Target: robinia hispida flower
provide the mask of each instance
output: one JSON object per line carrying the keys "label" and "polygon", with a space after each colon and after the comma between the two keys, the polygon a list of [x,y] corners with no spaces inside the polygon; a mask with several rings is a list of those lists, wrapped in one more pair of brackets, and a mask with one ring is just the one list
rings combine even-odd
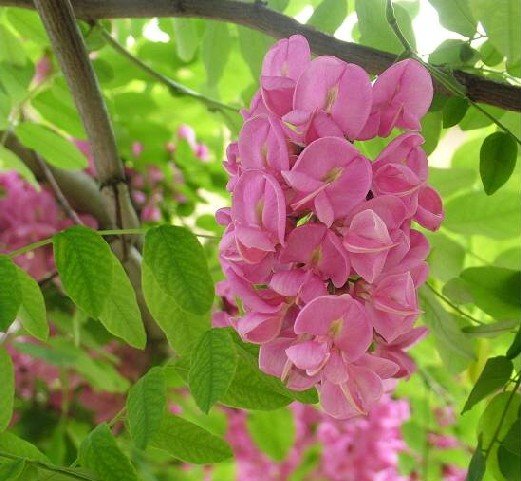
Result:
{"label": "robinia hispida flower", "polygon": [[[423,150],[420,119],[428,110],[433,94],[432,80],[424,67],[413,59],[396,62],[373,82],[361,67],[327,56],[312,59],[306,39],[298,35],[279,41],[264,57],[260,87],[249,110],[243,112],[244,122],[238,141],[228,146],[225,167],[230,176],[228,187],[232,194],[232,207],[219,210],[216,217],[226,228],[220,247],[220,259],[226,279],[217,287],[227,309],[216,316],[215,325],[232,325],[245,341],[260,344],[260,369],[283,380],[290,389],[302,390],[317,386],[324,411],[339,419],[367,413],[398,378],[407,376],[415,368],[405,350],[425,334],[426,329],[412,327],[418,316],[417,288],[427,279],[429,243],[423,234],[411,226],[415,223],[435,231],[443,219],[442,202],[437,192],[427,184],[428,173],[427,156]],[[372,162],[357,149],[357,141],[389,136],[393,129],[403,129]]]}

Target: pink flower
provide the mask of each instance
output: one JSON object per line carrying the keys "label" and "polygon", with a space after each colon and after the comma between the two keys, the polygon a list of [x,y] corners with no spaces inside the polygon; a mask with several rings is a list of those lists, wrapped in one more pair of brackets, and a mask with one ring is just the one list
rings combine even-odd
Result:
{"label": "pink flower", "polygon": [[348,64],[334,57],[318,57],[312,61],[308,68],[301,75],[296,86],[293,105],[293,109],[297,111],[322,111],[328,114],[348,139],[355,140],[364,126],[371,111],[372,99],[372,89],[368,74],[361,68],[353,64]]}
{"label": "pink flower", "polygon": [[287,144],[280,124],[273,116],[263,115],[258,115],[245,122],[241,131],[239,138],[238,145],[242,168],[246,170],[257,169],[265,169],[274,175],[275,177],[280,176],[280,172],[289,169],[289,156]]}
{"label": "pink flower", "polygon": [[325,137],[315,141],[303,150],[293,168],[289,171],[282,172],[284,179],[298,193],[292,206],[294,209],[301,210],[312,207],[316,213],[319,220],[329,227],[335,220],[346,216],[354,206],[365,199],[369,190],[371,182],[371,167],[369,161],[358,152],[348,141],[335,137]]}
{"label": "pink flower", "polygon": [[296,262],[313,271],[324,280],[331,279],[336,288],[344,285],[350,273],[350,264],[348,256],[338,236],[323,224],[315,223],[308,223],[293,230],[288,237],[285,245],[280,254],[280,261],[284,263],[289,263]]}
{"label": "pink flower", "polygon": [[411,59],[407,59],[396,63],[379,75],[373,87],[373,103],[370,116],[360,136],[361,139],[369,139],[376,136],[387,137],[394,127],[410,130],[421,130],[420,120],[427,112],[433,97],[433,89],[431,77],[426,69],[418,61]]}
{"label": "pink flower", "polygon": [[264,258],[267,252],[274,251],[277,245],[284,243],[285,221],[286,210],[284,196],[278,183],[273,177],[260,171],[255,170],[243,172],[234,190],[234,200],[231,213],[235,226],[235,233],[239,249],[247,261],[256,262]]}

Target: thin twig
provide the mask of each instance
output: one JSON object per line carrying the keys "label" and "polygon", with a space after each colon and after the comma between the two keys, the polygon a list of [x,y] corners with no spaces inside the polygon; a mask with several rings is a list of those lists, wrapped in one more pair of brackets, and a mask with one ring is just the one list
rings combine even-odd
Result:
{"label": "thin twig", "polygon": [[150,76],[167,87],[169,91],[172,95],[182,95],[189,96],[198,100],[204,104],[210,110],[224,110],[238,112],[238,108],[231,106],[205,96],[179,83],[159,72],[153,69],[140,59],[134,55],[122,45],[106,30],[98,26],[107,42],[112,48]]}
{"label": "thin twig", "polygon": [[435,295],[441,299],[455,311],[461,315],[467,318],[473,322],[481,325],[485,325],[485,323],[475,318],[469,314],[464,311],[444,295],[436,290],[429,282],[426,282],[426,285]]}
{"label": "thin twig", "polygon": [[39,154],[36,154],[36,159],[48,183],[52,189],[55,195],[56,199],[58,203],[62,208],[65,213],[74,223],[79,225],[83,225],[83,223],[64,195],[55,178],[54,175],[49,167]]}
{"label": "thin twig", "polygon": [[409,42],[405,36],[402,32],[395,16],[394,11],[392,0],[387,0],[386,11],[386,18],[388,23],[396,36],[404,48],[406,57],[414,52]]}

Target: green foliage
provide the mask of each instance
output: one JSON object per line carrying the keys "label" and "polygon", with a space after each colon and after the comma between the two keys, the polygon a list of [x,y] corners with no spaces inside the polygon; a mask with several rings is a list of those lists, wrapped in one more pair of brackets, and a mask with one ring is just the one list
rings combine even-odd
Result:
{"label": "green foliage", "polygon": [[28,459],[26,460],[47,462],[48,458],[34,445],[22,439],[10,432],[7,431],[0,434],[0,451],[12,455]]}
{"label": "green foliage", "polygon": [[480,172],[485,192],[489,195],[491,195],[507,182],[515,169],[518,148],[515,140],[512,135],[502,132],[495,132],[485,139],[481,148],[480,157]]}
{"label": "green foliage", "polygon": [[[209,274],[206,260],[203,249],[195,236],[186,229],[181,227],[163,225],[150,229],[146,235],[143,257],[143,263],[147,265],[153,278],[157,283],[163,294],[171,297],[179,308],[190,314],[202,315],[208,312],[213,302],[214,294],[213,282]],[[149,282],[145,276],[142,283]]]}
{"label": "green foliage", "polygon": [[521,61],[521,30],[519,27],[519,18],[521,18],[521,4],[516,0],[503,0],[499,3],[494,0],[470,0],[472,11],[475,18],[482,23],[491,43],[507,58],[507,68],[512,67]]}
{"label": "green foliage", "polygon": [[519,292],[521,292],[521,272],[503,268],[493,267],[476,267],[474,268],[469,268],[462,272],[461,277],[472,296],[476,305],[484,311],[497,319],[520,319],[521,315],[521,301],[519,297]]}
{"label": "green foliage", "polygon": [[468,0],[429,0],[429,2],[438,12],[440,23],[446,28],[469,38],[473,36],[476,31],[477,23],[471,12]]}
{"label": "green foliage", "polygon": [[145,347],[147,339],[135,293],[130,281],[121,264],[114,255],[112,258],[112,265],[113,269],[112,278],[112,285],[108,298],[105,302],[103,309],[99,316],[99,319],[108,331],[114,335],[119,337],[132,346],[141,349]]}
{"label": "green foliage", "polygon": [[506,357],[510,359],[514,359],[515,358],[521,353],[521,324],[514,339],[512,343],[507,352]]}
{"label": "green foliage", "polygon": [[518,206],[518,196],[513,192],[503,190],[492,197],[480,192],[473,192],[464,194],[448,201],[445,206],[446,212],[446,219],[444,226],[454,232],[466,235],[481,235],[495,239],[506,239],[518,237],[521,232],[520,225],[521,212]]}
{"label": "green foliage", "polygon": [[513,368],[512,361],[503,356],[499,356],[488,359],[483,370],[483,371],[475,384],[467,400],[462,412],[463,413],[471,409],[476,404],[492,393],[504,386],[510,378]]}
{"label": "green foliage", "polygon": [[230,448],[225,441],[209,432],[201,427],[182,418],[171,414],[166,414],[162,422],[160,429],[152,440],[150,445],[166,452],[171,456],[182,461],[196,464],[219,463],[231,457],[232,453]]}
{"label": "green foliage", "polygon": [[34,123],[23,123],[16,129],[16,133],[21,142],[27,147],[35,150],[46,161],[53,166],[65,169],[79,169],[87,167],[87,162],[85,158],[77,148],[69,141],[50,129]]}
{"label": "green foliage", "polygon": [[99,477],[100,481],[138,481],[136,472],[129,460],[123,453],[118,446],[109,428],[106,424],[101,424],[95,428],[83,442],[79,451],[79,459],[82,465],[90,469]]}
{"label": "green foliage", "polygon": [[[19,173],[23,178],[36,187],[38,186],[36,179],[33,172],[23,163],[15,153],[1,145],[0,146],[0,171],[11,171],[13,170]],[[0,128],[4,128],[8,125],[2,127],[0,123]]]}
{"label": "green foliage", "polygon": [[55,235],[53,241],[57,269],[66,292],[79,307],[88,314],[95,316],[101,315],[112,289],[113,279],[113,270],[112,253],[108,244],[95,232],[82,226],[75,226]]}
{"label": "green foliage", "polygon": [[210,88],[216,86],[222,78],[226,64],[230,54],[231,40],[229,28],[227,24],[222,22],[207,22],[206,29],[203,39],[202,46],[202,56],[206,71],[207,84]]}
{"label": "green foliage", "polygon": [[482,481],[484,477],[485,473],[486,465],[486,461],[482,450],[479,444],[472,457],[471,461],[469,465],[469,469],[466,477],[466,481]]}
{"label": "green foliage", "polygon": [[49,333],[49,328],[47,320],[45,301],[37,282],[24,271],[20,268],[16,267],[21,294],[21,300],[20,309],[18,313],[18,317],[24,329],[30,334],[38,339],[43,341],[47,340]]}
{"label": "green foliage", "polygon": [[24,459],[20,459],[0,465],[0,478],[4,481],[15,481],[20,479],[20,475],[22,474],[26,467],[26,462]]}
{"label": "green foliage", "polygon": [[[404,48],[396,37],[386,19],[386,0],[355,0],[355,7],[358,19],[358,26],[360,33],[360,41],[364,44],[388,52],[399,54],[403,52]],[[413,49],[415,45],[415,40],[410,17],[407,11],[399,4],[394,4],[394,11],[399,27]]]}
{"label": "green foliage", "polygon": [[15,266],[7,256],[0,254],[0,331],[7,331],[17,314],[22,300],[22,292],[16,268]]}
{"label": "green foliage", "polygon": [[191,362],[188,377],[188,384],[196,402],[202,411],[207,413],[211,407],[225,395],[234,377],[237,366],[237,356],[233,342],[227,330],[221,329],[212,329],[204,334],[195,347],[191,357]]}
{"label": "green foliage", "polygon": [[296,430],[294,423],[292,411],[286,407],[271,411],[253,411],[249,414],[247,422],[248,431],[259,448],[271,458],[276,461],[282,461],[287,455],[289,451],[295,442]]}
{"label": "green foliage", "polygon": [[162,368],[154,367],[134,385],[130,390],[128,394],[126,406],[127,410],[127,420],[131,436],[135,445],[142,449],[146,448],[150,440],[160,428],[167,405],[165,376]]}
{"label": "green foliage", "polygon": [[8,353],[0,346],[0,432],[5,430],[8,426],[12,417],[14,400],[14,375],[12,362]]}
{"label": "green foliage", "polygon": [[353,4],[348,0],[322,0],[316,8],[313,14],[307,23],[328,34],[334,34],[335,32],[347,16],[350,9],[350,3]]}

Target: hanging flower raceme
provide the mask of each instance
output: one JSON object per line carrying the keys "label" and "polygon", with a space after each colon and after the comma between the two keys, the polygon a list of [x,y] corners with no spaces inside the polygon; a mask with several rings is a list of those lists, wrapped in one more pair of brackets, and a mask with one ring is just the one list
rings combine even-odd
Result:
{"label": "hanging flower raceme", "polygon": [[[416,290],[427,278],[428,241],[414,224],[436,231],[443,219],[442,202],[436,191],[427,184],[428,168],[419,128],[433,98],[432,80],[424,67],[413,59],[400,61],[378,76],[373,84],[364,69],[332,57],[311,58],[308,42],[300,35],[279,41],[264,58],[259,92],[254,96],[250,109],[243,112],[245,121],[238,140],[228,147],[225,167],[230,176],[228,187],[232,194],[232,207],[219,210],[216,217],[226,228],[220,248],[220,260],[226,279],[217,287],[225,308],[216,318],[216,325],[232,325],[246,341],[260,344],[260,369],[279,378],[294,390],[317,387],[323,408],[336,419],[368,414],[398,379],[409,375],[415,367],[406,350],[426,334],[426,329],[413,327],[420,313]],[[394,138],[375,160],[367,159],[357,147],[359,141],[392,134]]]}

